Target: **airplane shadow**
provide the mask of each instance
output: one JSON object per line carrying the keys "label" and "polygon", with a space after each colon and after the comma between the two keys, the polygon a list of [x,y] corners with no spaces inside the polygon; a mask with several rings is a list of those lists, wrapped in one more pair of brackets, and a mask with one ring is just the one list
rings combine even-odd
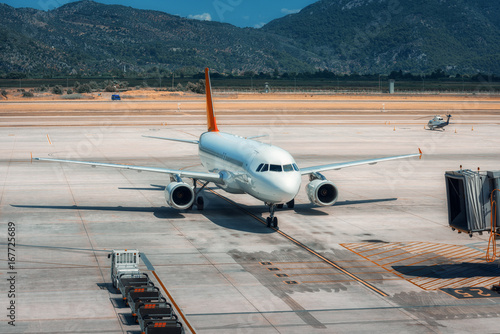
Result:
{"label": "airplane shadow", "polygon": [[[113,206],[81,206],[73,205],[69,206],[49,205],[21,205],[11,204],[12,207],[21,208],[41,209],[70,210],[105,211],[130,212],[151,212],[156,218],[163,219],[182,219],[186,217],[182,213],[187,211],[181,211],[168,207],[135,207]],[[223,211],[217,210],[214,211],[207,208],[201,211],[195,209],[188,211],[191,213],[198,213],[203,215],[213,223],[224,228],[253,233],[265,234],[274,232],[274,230],[267,228],[264,224],[256,222],[252,224],[242,224],[237,215],[230,215]],[[319,210],[318,207],[310,203],[296,204],[293,210],[299,215],[308,216],[327,216],[329,213]],[[381,199],[365,200],[337,202],[335,206],[373,203],[391,201],[397,200],[397,198]],[[264,221],[267,216],[267,210],[262,205],[257,206],[264,209],[256,213],[255,206],[250,206],[239,204],[241,208]],[[165,186],[155,185],[150,188],[121,188],[119,189],[160,191],[164,190]],[[284,209],[276,209],[277,216],[282,211],[288,210],[285,205]]]}
{"label": "airplane shadow", "polygon": [[396,198],[386,198],[384,199],[380,199],[360,200],[356,200],[352,201],[348,200],[340,202],[335,203],[334,206],[342,206],[349,205],[362,204],[375,203],[384,202],[395,201],[398,199]]}
{"label": "airplane shadow", "polygon": [[[295,212],[298,214],[306,216],[322,216],[330,214],[319,210],[318,211],[318,207],[313,204],[309,203],[305,203],[303,204],[296,204],[294,208]],[[396,201],[398,198],[388,198],[384,199],[359,200],[352,201],[348,200],[335,203],[333,206],[341,206],[361,204],[376,203],[383,202]]]}
{"label": "airplane shadow", "polygon": [[[186,218],[182,213],[187,211],[179,211],[175,209],[167,207],[153,207],[149,208],[145,207],[101,206],[78,206],[74,205],[70,206],[29,205],[19,205],[11,204],[11,207],[21,208],[36,209],[72,210],[105,211],[130,212],[152,212],[156,218],[163,219],[181,219]],[[247,224],[241,224],[237,216],[231,215],[231,216],[217,210],[216,214],[214,210],[206,209],[199,211],[193,208],[189,213],[198,213],[204,216],[213,223],[224,228],[253,233],[265,234],[274,232],[274,230],[269,229],[262,224],[257,223]]]}
{"label": "airplane shadow", "polygon": [[59,206],[37,205],[17,205],[11,204],[12,207],[20,208],[43,209],[66,210],[77,210],[100,211],[107,211],[130,212],[152,212],[156,218],[163,219],[180,219],[185,217],[178,210],[167,207],[134,207],[112,206],[78,206],[74,205],[70,206]]}
{"label": "airplane shadow", "polygon": [[480,276],[481,277],[493,277],[500,276],[500,269],[497,263],[456,263],[454,264],[440,264],[425,266],[394,266],[391,268],[404,275],[409,276],[422,277],[446,279],[461,278],[467,278]]}
{"label": "airplane shadow", "polygon": [[135,187],[120,187],[117,189],[122,190],[129,190],[148,191],[164,191],[166,187],[161,185],[157,185],[151,184],[151,188],[147,188],[143,187],[144,188],[139,187],[133,188]]}
{"label": "airplane shadow", "polygon": [[[310,203],[306,203],[302,204],[295,204],[294,208],[293,209],[297,214],[305,216],[322,216],[329,215],[327,214],[329,213],[318,210],[318,207]],[[277,209],[277,212],[289,210],[286,206],[282,209]]]}

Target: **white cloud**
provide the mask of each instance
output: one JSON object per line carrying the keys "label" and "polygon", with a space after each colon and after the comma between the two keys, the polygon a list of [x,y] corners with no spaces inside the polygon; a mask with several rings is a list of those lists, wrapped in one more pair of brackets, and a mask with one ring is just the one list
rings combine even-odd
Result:
{"label": "white cloud", "polygon": [[300,12],[300,9],[292,9],[282,8],[281,11],[282,14],[286,14],[286,15],[290,14],[294,14]]}
{"label": "white cloud", "polygon": [[208,13],[202,13],[204,14],[192,15],[188,15],[188,18],[193,19],[204,21],[212,21],[211,15]]}
{"label": "white cloud", "polygon": [[263,22],[261,22],[256,24],[255,23],[254,28],[258,28],[257,29],[262,27],[267,23]]}

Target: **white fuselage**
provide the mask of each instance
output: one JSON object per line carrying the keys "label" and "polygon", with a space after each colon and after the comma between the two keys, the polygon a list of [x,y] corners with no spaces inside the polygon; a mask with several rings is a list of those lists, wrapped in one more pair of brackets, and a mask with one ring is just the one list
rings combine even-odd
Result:
{"label": "white fuselage", "polygon": [[301,181],[301,174],[292,156],[286,151],[278,147],[226,133],[218,132],[205,132],[199,138],[199,154],[202,164],[211,172],[220,173],[225,183],[217,185],[229,193],[246,193],[267,203],[277,204],[286,203],[294,199],[300,189]]}

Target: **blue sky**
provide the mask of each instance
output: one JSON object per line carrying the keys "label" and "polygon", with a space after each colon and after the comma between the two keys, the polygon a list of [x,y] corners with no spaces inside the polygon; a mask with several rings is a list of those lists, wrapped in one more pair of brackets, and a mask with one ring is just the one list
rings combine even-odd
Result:
{"label": "blue sky", "polygon": [[[157,0],[95,0],[98,2],[109,4],[120,4],[136,8],[157,10],[184,17],[208,20],[229,23],[241,27],[259,27],[272,20],[298,11],[308,5],[318,0],[175,0],[177,1],[169,0],[165,1]],[[14,7],[30,7],[43,10],[50,10],[75,0],[0,0],[1,3],[5,3]]]}

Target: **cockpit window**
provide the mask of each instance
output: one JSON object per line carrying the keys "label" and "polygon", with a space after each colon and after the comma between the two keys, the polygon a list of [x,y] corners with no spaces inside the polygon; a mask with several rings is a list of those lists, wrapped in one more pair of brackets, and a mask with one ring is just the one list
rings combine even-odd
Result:
{"label": "cockpit window", "polygon": [[271,164],[269,170],[273,172],[282,172],[282,166],[280,165],[275,165]]}
{"label": "cockpit window", "polygon": [[281,166],[283,165],[267,164],[262,163],[257,167],[256,172],[265,172],[269,171],[276,172],[288,172],[299,171],[299,170],[298,166],[294,163],[295,164],[288,164]]}

